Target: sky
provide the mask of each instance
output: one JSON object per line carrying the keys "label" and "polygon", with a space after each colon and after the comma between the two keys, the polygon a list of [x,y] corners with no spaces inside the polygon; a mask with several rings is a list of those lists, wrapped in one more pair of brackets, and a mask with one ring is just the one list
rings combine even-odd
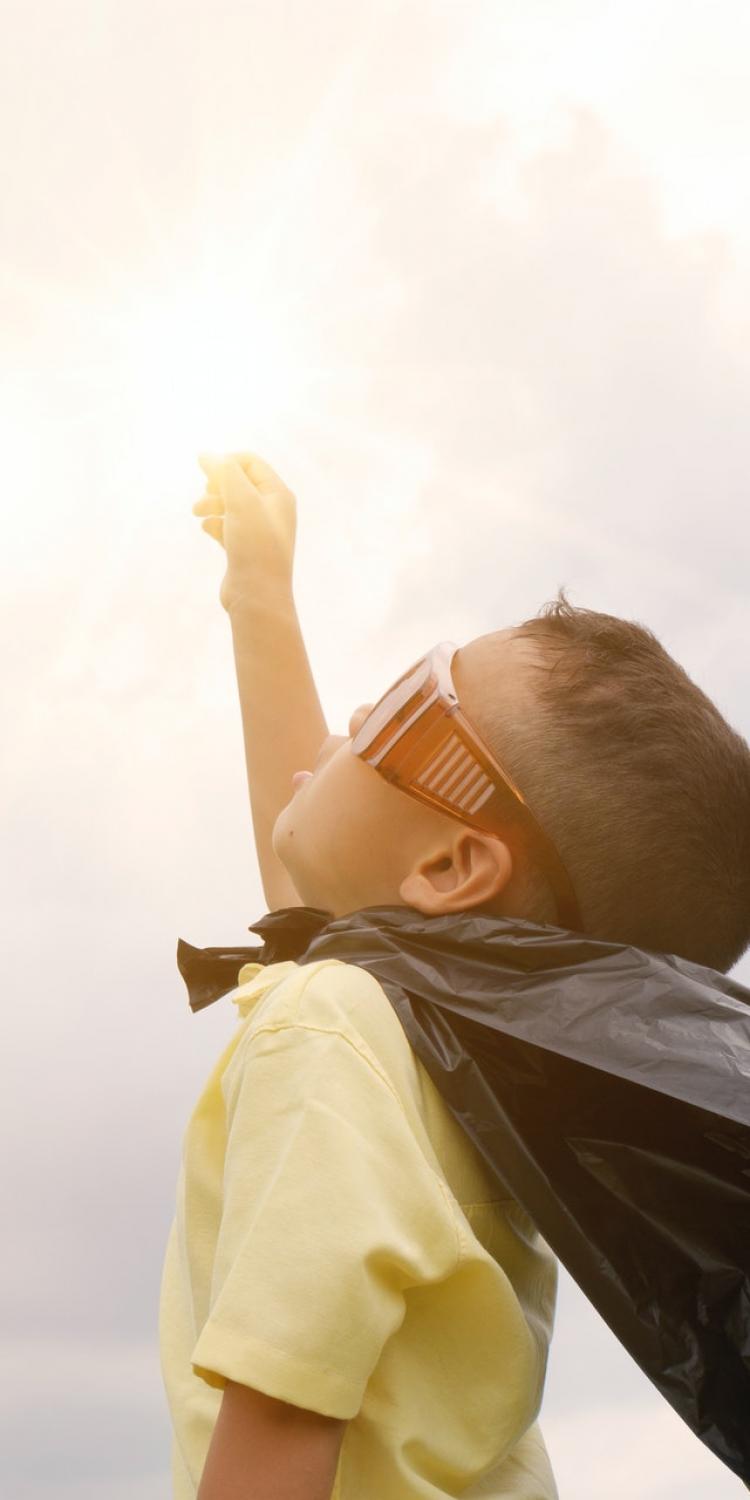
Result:
{"label": "sky", "polygon": [[[185,1125],[201,1086],[237,1024],[231,1003],[192,1015],[175,957],[178,936],[198,946],[255,943],[249,924],[266,910],[253,841],[229,624],[218,600],[224,555],[191,511],[206,482],[196,455],[252,449],[271,462],[298,498],[295,598],[330,732],[345,733],[352,708],[374,698],[436,639],[461,642],[527,618],[564,585],[572,602],[646,623],[739,732],[750,739],[747,476],[750,297],[750,11],[741,1],[631,0],[628,6],[575,0],[338,0],[228,3],[6,0],[0,76],[0,439],[4,464],[2,832],[7,974],[1,1148],[8,1198],[1,1293],[7,1378],[0,1416],[3,1492],[22,1500],[166,1500],[170,1430],[157,1355],[158,1290]],[[564,1271],[541,1422],[563,1500],[733,1500],[745,1488],[687,1429],[631,1360]],[[732,973],[750,985],[750,955]]]}

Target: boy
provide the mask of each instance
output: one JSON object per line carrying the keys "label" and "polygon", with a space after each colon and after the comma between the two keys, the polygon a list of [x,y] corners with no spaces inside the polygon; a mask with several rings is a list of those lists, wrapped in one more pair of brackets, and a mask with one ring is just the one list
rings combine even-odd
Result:
{"label": "boy", "polygon": [[[545,1500],[557,1493],[537,1422],[554,1303],[555,1261],[519,1205],[504,1199],[420,1066],[374,976],[331,960],[316,964],[246,965],[234,996],[245,1023],[215,1069],[187,1128],[177,1213],[164,1269],[160,1326],[164,1372],[175,1429],[175,1499],[396,1500],[455,1494]],[[566,853],[579,845],[574,869],[587,929],[728,968],[747,944],[747,850],[721,813],[725,780],[750,805],[750,758],[747,747],[647,632],[584,610],[588,658],[593,690],[587,695],[546,676],[542,631],[507,629],[470,643],[453,658],[453,680],[463,711],[489,744],[502,744],[501,760],[539,809],[557,764],[570,795],[559,809],[547,798],[544,827]],[[263,460],[249,454],[214,469],[215,483],[194,508],[228,553],[222,600],[232,623],[257,848],[268,908],[310,905],[338,915],[381,903],[407,905],[429,916],[474,910],[555,922],[555,895],[525,849],[407,797],[326,730],[291,599],[295,499]],[[716,921],[695,922],[706,892],[694,853],[688,866],[674,831],[667,847],[659,758],[677,808],[706,792],[685,833],[688,851],[706,818],[705,856],[724,872]],[[616,692],[590,664],[620,644]],[[650,900],[649,883],[674,872],[679,882],[675,900]],[[612,726],[620,714],[617,754],[631,774],[622,785],[612,764]],[[288,796],[292,772],[315,761],[315,771]],[[593,770],[585,761],[585,735],[601,741]],[[348,723],[354,739],[372,705],[362,704]]]}

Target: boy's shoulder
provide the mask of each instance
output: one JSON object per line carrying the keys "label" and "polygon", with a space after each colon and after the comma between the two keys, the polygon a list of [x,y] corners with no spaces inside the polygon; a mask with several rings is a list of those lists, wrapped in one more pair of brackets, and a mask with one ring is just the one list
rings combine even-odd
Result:
{"label": "boy's shoulder", "polygon": [[384,1072],[397,1087],[413,1086],[416,1063],[411,1047],[393,1006],[374,974],[358,965],[331,958],[306,964],[288,961],[267,965],[247,964],[239,971],[237,987],[229,996],[245,1023],[243,1040],[249,1042],[259,1031],[292,1026],[337,1033],[354,1045]]}
{"label": "boy's shoulder", "polygon": [[401,1029],[390,1002],[375,976],[363,967],[333,957],[306,964],[290,960],[264,965],[253,963],[245,965],[239,972],[237,986],[228,996],[237,1007],[239,1016],[248,1020],[250,1029],[254,1032],[261,1027],[290,1025],[315,1026],[347,1032],[363,1027],[365,1032],[374,1031],[378,1034],[394,1020],[397,1031]]}
{"label": "boy's shoulder", "polygon": [[[303,1037],[307,1028],[313,1050],[322,1032],[335,1033],[367,1060],[390,1095],[396,1098],[430,1168],[446,1182],[460,1202],[479,1203],[496,1196],[496,1181],[488,1182],[488,1171],[411,1045],[395,1007],[374,973],[363,967],[335,958],[303,964],[291,960],[270,965],[248,964],[239,973],[239,987],[229,995],[240,1011],[242,1030],[229,1067],[230,1078],[243,1072],[253,1053],[253,1038],[257,1036],[266,1050],[273,1042],[273,1031],[286,1038],[291,1027]],[[326,1065],[335,1069],[335,1049],[327,1053]]]}

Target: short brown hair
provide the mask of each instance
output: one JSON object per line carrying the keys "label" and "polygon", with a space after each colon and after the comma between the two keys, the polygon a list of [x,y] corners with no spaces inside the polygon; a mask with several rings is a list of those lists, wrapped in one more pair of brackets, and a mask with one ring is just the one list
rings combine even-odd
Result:
{"label": "short brown hair", "polygon": [[[750,945],[750,747],[645,625],[570,604],[561,586],[557,598],[513,630],[539,644],[540,656],[532,682],[539,713],[532,720],[493,715],[491,705],[484,704],[484,733],[558,847],[576,889],[586,934],[660,952],[673,953],[725,973]],[[546,880],[530,866],[521,916],[538,921],[557,921]]]}

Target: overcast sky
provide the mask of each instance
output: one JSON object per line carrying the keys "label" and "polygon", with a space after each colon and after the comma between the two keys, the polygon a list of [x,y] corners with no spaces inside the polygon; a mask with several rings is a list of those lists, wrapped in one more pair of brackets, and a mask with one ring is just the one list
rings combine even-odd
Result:
{"label": "overcast sky", "polygon": [[[742,1],[632,0],[626,5],[563,0],[337,0],[198,4],[196,0],[5,0],[0,68],[0,435],[4,468],[2,742],[6,974],[2,1153],[8,1193],[1,1296],[7,1383],[2,1405],[3,1493],[24,1500],[168,1500],[170,1431],[158,1362],[158,1290],[185,1125],[202,1084],[237,1024],[230,1002],[192,1016],[175,960],[176,944],[253,944],[249,924],[266,910],[254,849],[228,621],[218,601],[224,556],[190,511],[205,485],[196,454],[252,448],[272,463],[298,496],[297,603],[332,734],[436,639],[466,640],[530,616],[564,584],[573,602],[646,622],[739,731],[750,738],[748,552],[750,249],[750,9]],[[675,1417],[563,1272],[542,1424],[563,1500],[736,1500],[745,1488]]]}

